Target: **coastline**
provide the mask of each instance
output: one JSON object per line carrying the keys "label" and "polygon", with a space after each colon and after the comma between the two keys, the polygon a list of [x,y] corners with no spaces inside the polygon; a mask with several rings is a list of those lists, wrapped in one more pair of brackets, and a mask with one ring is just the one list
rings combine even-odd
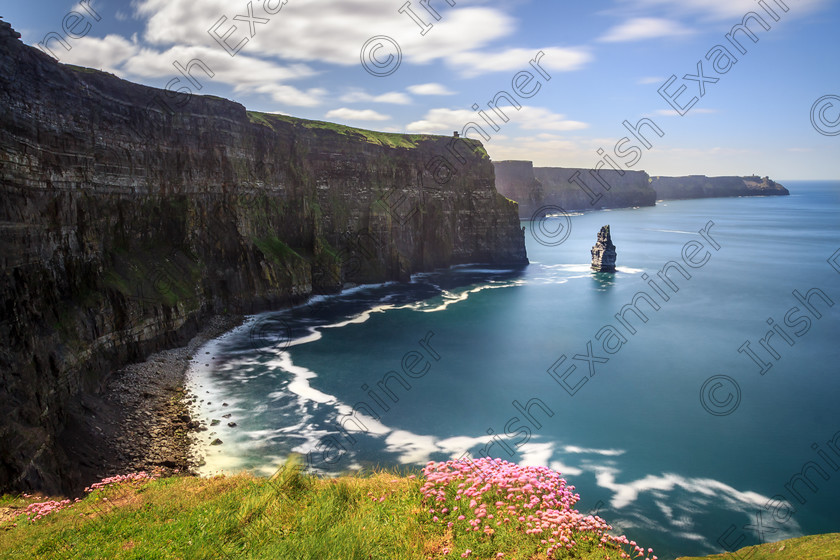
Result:
{"label": "coastline", "polygon": [[80,481],[74,493],[80,493],[85,486],[109,476],[141,471],[158,471],[165,475],[181,472],[193,474],[201,459],[194,454],[191,434],[207,429],[190,415],[189,396],[185,388],[187,370],[193,356],[202,345],[242,324],[245,318],[240,315],[217,315],[210,318],[202,329],[186,345],[157,352],[148,356],[145,361],[127,365],[112,373],[103,391],[97,395],[83,397],[81,404],[83,415],[72,420],[58,439],[73,464],[78,466]]}

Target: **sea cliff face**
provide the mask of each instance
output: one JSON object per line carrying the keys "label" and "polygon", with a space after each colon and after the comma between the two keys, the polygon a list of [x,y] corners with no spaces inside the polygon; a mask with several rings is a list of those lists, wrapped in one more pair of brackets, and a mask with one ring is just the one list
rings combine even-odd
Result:
{"label": "sea cliff face", "polygon": [[7,23],[0,22],[0,241],[2,313],[0,323],[0,491],[12,489],[57,492],[78,485],[76,472],[63,449],[62,430],[80,414],[96,414],[81,407],[82,395],[96,393],[114,368],[160,349],[182,344],[213,314],[254,312],[281,306],[352,283],[407,279],[410,273],[467,262],[527,264],[517,207],[494,189],[494,168],[479,142],[462,139],[456,149],[468,161],[445,184],[439,184],[426,164],[446,153],[452,138],[374,133],[331,124],[249,112],[239,104],[213,97],[176,95],[121,80],[109,74],[60,64],[22,42]]}
{"label": "sea cliff face", "polygon": [[651,185],[656,192],[658,199],[688,199],[720,197],[789,195],[789,190],[767,177],[750,176],[742,177],[732,176],[710,177],[698,175],[681,177],[652,177]]}
{"label": "sea cliff face", "polygon": [[[501,161],[494,163],[496,170],[496,187],[502,194],[519,203],[519,213],[521,220],[542,216],[541,210],[547,207],[559,207],[565,211],[644,206],[655,205],[656,195],[649,183],[649,176],[644,171],[625,171],[621,173],[611,169],[594,170],[556,167],[534,168],[531,161]],[[552,208],[547,213],[556,213],[558,209]]]}

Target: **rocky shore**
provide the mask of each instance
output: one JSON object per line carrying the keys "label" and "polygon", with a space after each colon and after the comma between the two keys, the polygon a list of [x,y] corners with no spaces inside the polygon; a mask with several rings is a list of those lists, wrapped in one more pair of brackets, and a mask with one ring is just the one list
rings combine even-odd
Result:
{"label": "rocky shore", "polygon": [[188,406],[189,396],[185,390],[185,375],[191,359],[203,344],[241,324],[242,316],[215,316],[186,346],[153,353],[145,361],[129,365],[115,372],[101,395],[86,398],[82,405],[86,414],[68,426],[59,439],[68,454],[77,461],[81,469],[78,487],[74,491],[79,494],[83,487],[109,476],[140,471],[161,471],[164,475],[179,472],[193,472],[202,460],[192,453],[191,437],[195,432],[204,431],[206,427],[191,419]]}

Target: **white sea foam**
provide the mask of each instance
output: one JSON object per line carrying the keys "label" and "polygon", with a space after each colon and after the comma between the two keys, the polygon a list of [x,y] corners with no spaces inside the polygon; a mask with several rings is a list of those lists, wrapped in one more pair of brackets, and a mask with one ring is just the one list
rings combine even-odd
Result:
{"label": "white sea foam", "polygon": [[697,235],[697,232],[693,232],[680,230],[660,229],[644,228],[640,228],[645,231],[649,231],[667,233],[674,233],[692,235]]}
{"label": "white sea foam", "polygon": [[571,445],[567,445],[562,448],[566,453],[581,454],[594,454],[606,456],[618,456],[623,454],[627,451],[620,449],[610,449],[584,448]]}
{"label": "white sea foam", "polygon": [[285,389],[307,400],[325,404],[333,404],[338,401],[335,397],[322,392],[314,388],[308,381],[318,376],[316,373],[302,366],[298,366],[293,363],[290,354],[285,351],[278,351],[276,357],[266,362],[266,366],[270,368],[279,368],[293,375]]}

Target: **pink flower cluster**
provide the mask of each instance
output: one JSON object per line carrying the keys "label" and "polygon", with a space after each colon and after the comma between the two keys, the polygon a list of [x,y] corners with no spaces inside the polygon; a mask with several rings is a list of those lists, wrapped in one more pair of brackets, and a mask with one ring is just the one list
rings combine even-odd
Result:
{"label": "pink flower cluster", "polygon": [[[29,520],[33,522],[47,515],[68,507],[73,503],[75,503],[68,499],[58,501],[50,500],[42,502],[35,502],[30,504],[22,511],[17,515],[26,515]],[[74,501],[79,502],[78,498]],[[26,495],[26,497],[32,497],[27,495]]]}
{"label": "pink flower cluster", "polygon": [[106,478],[85,488],[85,492],[89,493],[95,490],[126,482],[131,483],[138,483],[150,480],[153,480],[159,477],[158,473],[149,474],[144,471],[140,471],[140,472],[123,475],[118,475]]}
{"label": "pink flower cluster", "polygon": [[[28,519],[32,522],[42,518],[51,513],[59,511],[81,501],[78,497],[74,500],[65,499],[59,501],[51,500],[31,503],[17,515],[26,515]],[[160,476],[158,472],[150,474],[142,471],[140,472],[115,476],[106,478],[85,488],[85,493],[90,493],[95,490],[126,482],[131,483],[139,483],[150,480],[154,480]],[[34,498],[36,497],[25,493],[21,497],[28,498]]]}
{"label": "pink flower cluster", "polygon": [[[613,528],[599,517],[583,515],[572,507],[581,498],[559,473],[545,467],[531,467],[521,466],[499,459],[485,459],[439,462],[429,462],[423,470],[426,479],[422,492],[433,522],[440,523],[457,532],[482,534],[489,539],[503,524],[527,534],[539,536],[547,557],[552,558],[555,552],[563,549],[572,550],[576,546],[575,535],[586,533],[599,537],[599,549],[610,543],[621,548],[620,558],[644,558],[648,560],[658,560],[651,549],[645,550],[624,536],[616,537],[607,533]],[[473,552],[467,549],[460,555],[467,558]],[[629,547],[630,553],[624,551],[624,546]]]}

